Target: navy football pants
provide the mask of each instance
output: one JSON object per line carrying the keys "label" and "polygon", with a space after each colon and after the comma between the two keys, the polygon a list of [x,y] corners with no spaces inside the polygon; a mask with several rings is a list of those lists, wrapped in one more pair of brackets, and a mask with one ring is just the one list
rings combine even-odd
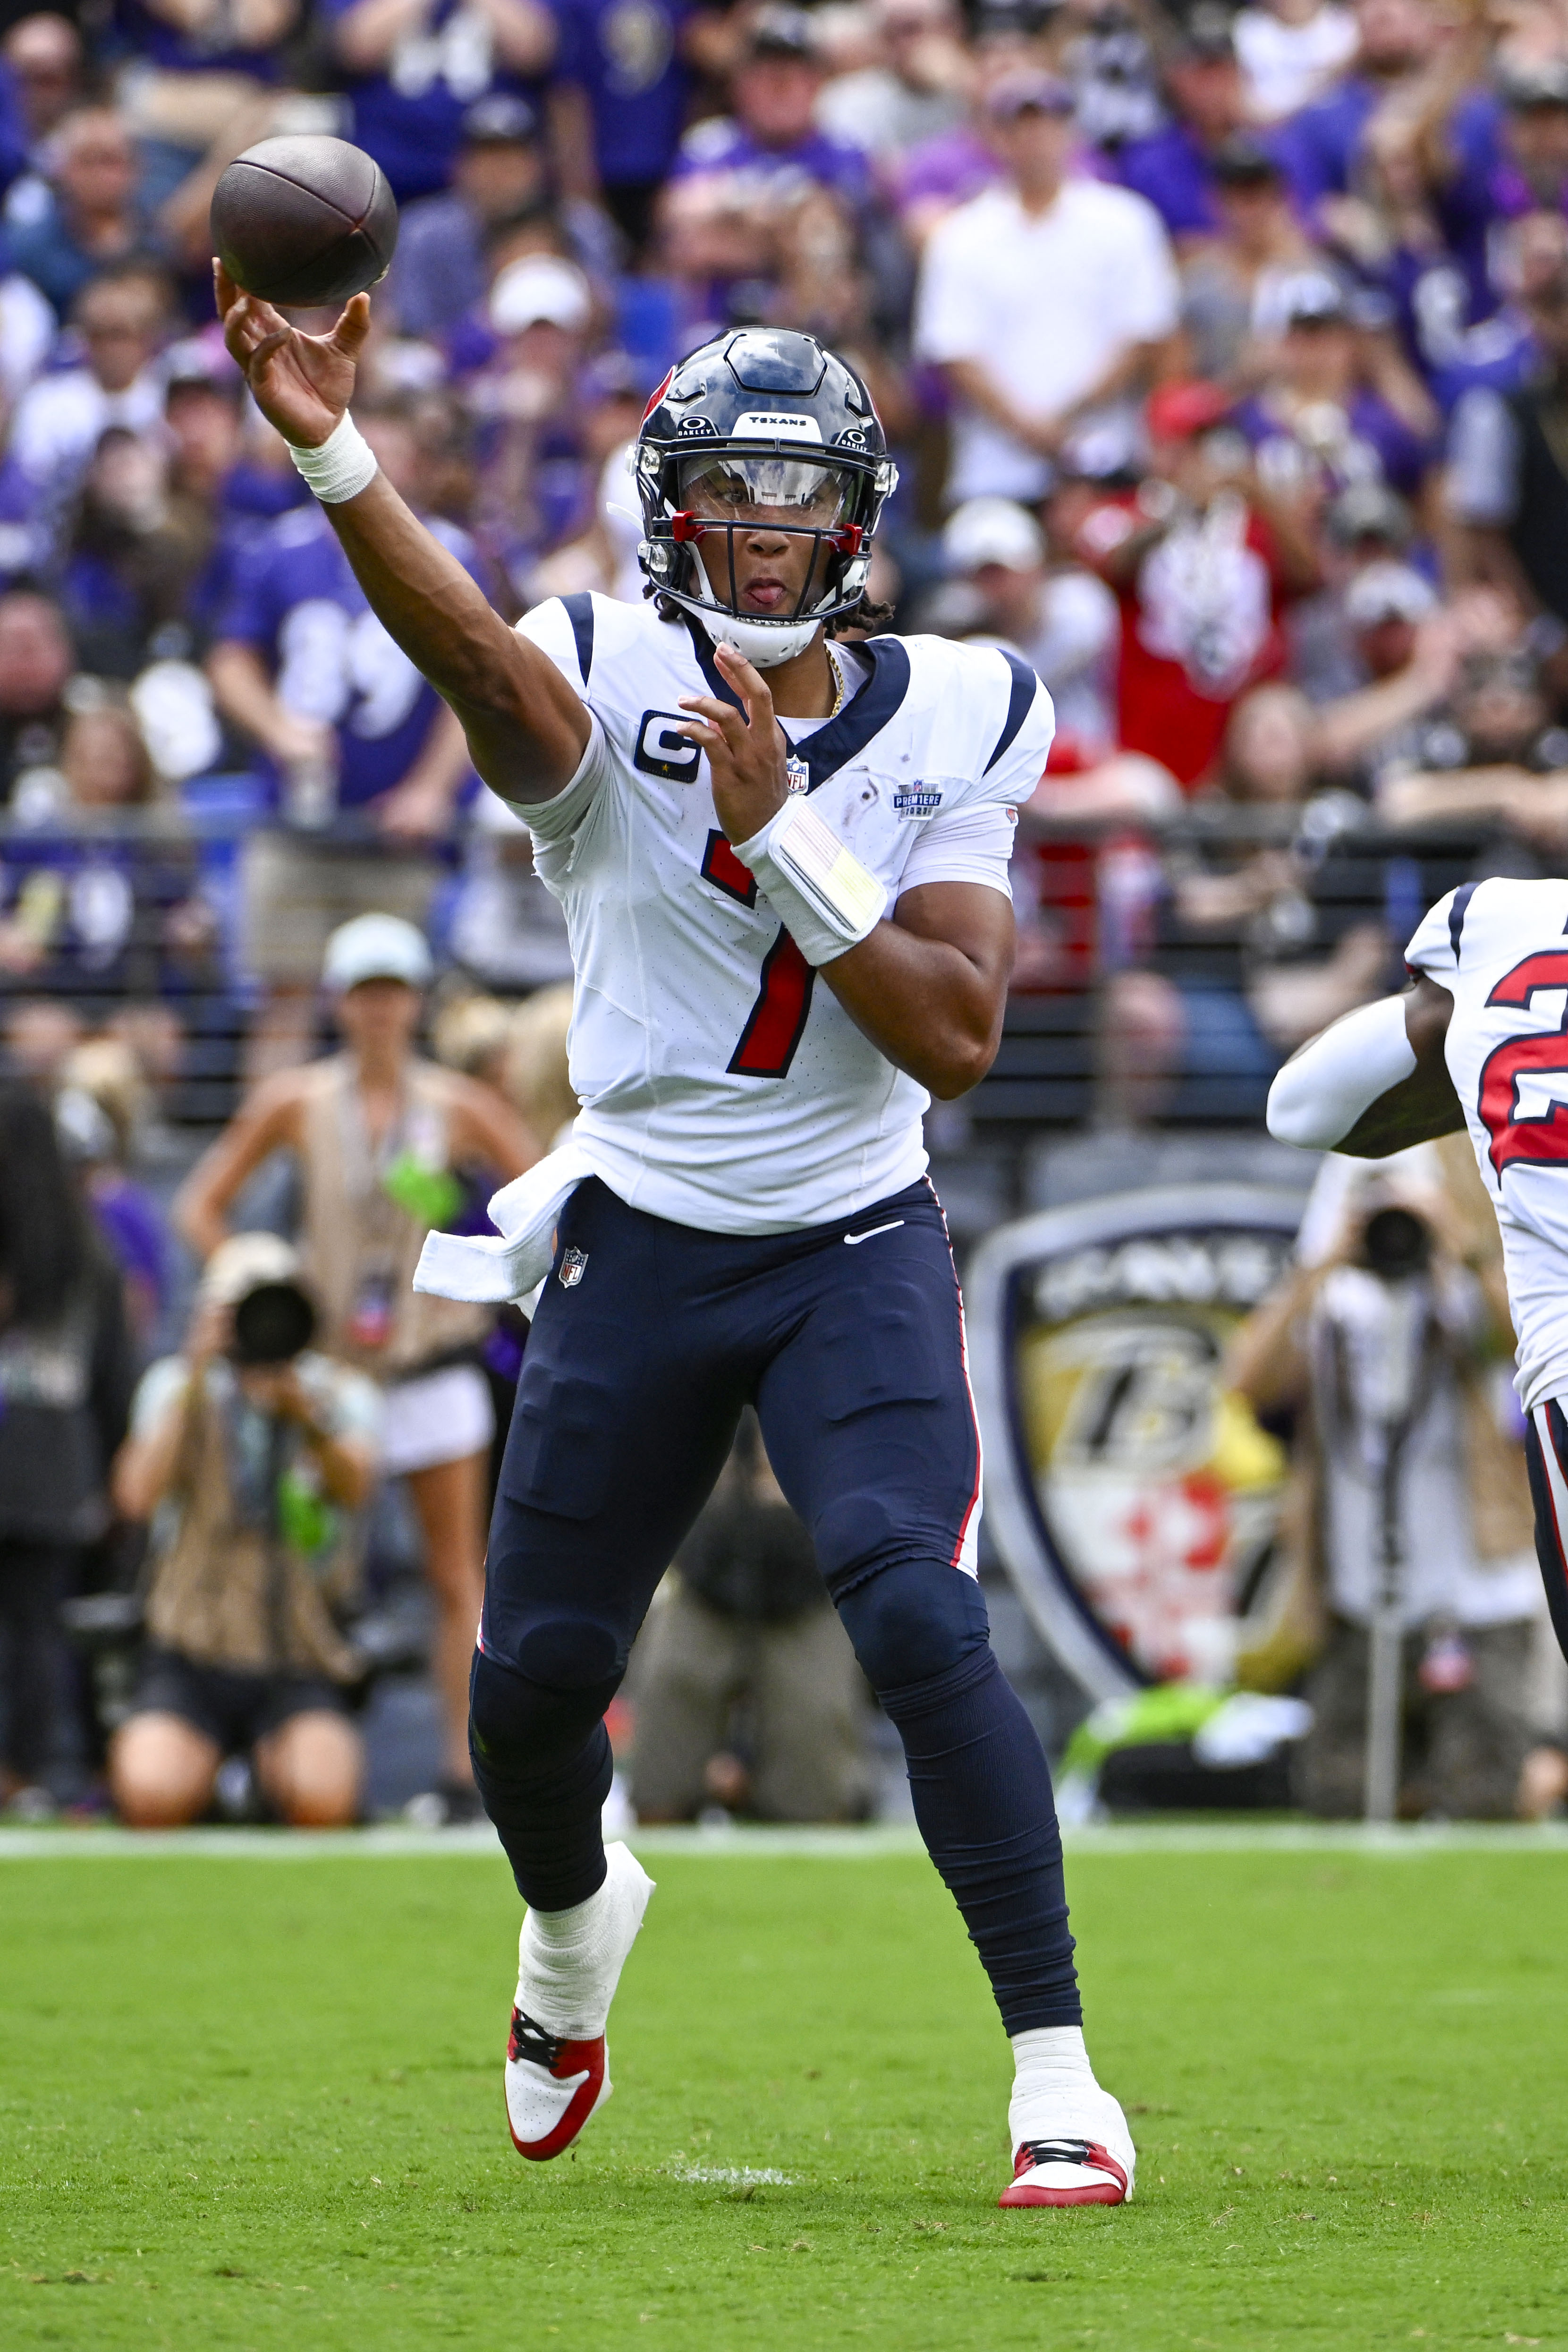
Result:
{"label": "navy football pants", "polygon": [[768,1455],[783,1490],[813,1535],[820,1567],[869,1680],[903,1738],[918,1825],[980,1953],[1009,2032],[1080,2021],[1059,1837],[1047,1766],[1036,1735],[991,1654],[984,1601],[963,1559],[977,1507],[978,1444],[965,1369],[958,1292],[941,1211],[927,1181],[831,1225],[768,1237],[713,1236],[636,1212],[592,1179],[569,1201],[525,1357],[491,1529],[485,1607],[472,1685],[471,1741],[477,1783],[527,1902],[550,1911],[586,1900],[604,1877],[600,1815],[612,1774],[604,1717],[654,1589],[715,1484],[746,1402],[756,1404]]}

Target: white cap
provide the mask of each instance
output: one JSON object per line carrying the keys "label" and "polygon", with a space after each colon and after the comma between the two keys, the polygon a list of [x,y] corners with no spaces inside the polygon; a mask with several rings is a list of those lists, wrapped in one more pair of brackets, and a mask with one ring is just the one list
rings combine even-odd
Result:
{"label": "white cap", "polygon": [[501,269],[491,290],[488,308],[489,323],[497,334],[515,334],[541,320],[575,332],[586,325],[591,310],[591,294],[586,275],[574,265],[556,256],[540,254],[522,257]]}
{"label": "white cap", "polygon": [[322,977],[327,989],[340,994],[371,979],[392,979],[420,991],[429,985],[434,974],[433,960],[423,934],[410,921],[385,913],[372,912],[356,918],[335,929],[327,943]]}
{"label": "white cap", "polygon": [[1413,624],[1421,621],[1435,609],[1438,599],[1429,581],[1412,566],[1391,561],[1379,561],[1364,567],[1354,575],[1344,592],[1344,613],[1353,628],[1369,628],[1395,619]]}
{"label": "white cap", "polygon": [[998,564],[1015,572],[1034,571],[1045,559],[1045,541],[1038,522],[1025,509],[1008,498],[984,497],[969,500],[956,509],[946,524],[943,539],[944,556],[951,572],[969,573],[987,564]]}
{"label": "white cap", "polygon": [[199,1294],[203,1303],[231,1307],[257,1288],[267,1285],[297,1282],[299,1271],[298,1254],[290,1244],[270,1232],[255,1232],[232,1236],[221,1243],[208,1261],[202,1276]]}

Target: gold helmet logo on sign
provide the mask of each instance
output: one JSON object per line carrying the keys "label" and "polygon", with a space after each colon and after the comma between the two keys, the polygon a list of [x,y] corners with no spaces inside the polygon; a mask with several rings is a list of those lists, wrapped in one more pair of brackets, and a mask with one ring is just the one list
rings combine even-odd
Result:
{"label": "gold helmet logo on sign", "polygon": [[967,1285],[973,1370],[986,1449],[986,1497],[992,1538],[1040,1633],[1097,1697],[1154,1680],[1225,1683],[1270,1601],[1287,1465],[1284,1448],[1223,1385],[1224,1353],[1230,1332],[1276,1280],[1289,1256],[1301,1205],[1297,1196],[1255,1186],[1211,1185],[1134,1193],[1029,1218],[993,1235],[977,1254]]}

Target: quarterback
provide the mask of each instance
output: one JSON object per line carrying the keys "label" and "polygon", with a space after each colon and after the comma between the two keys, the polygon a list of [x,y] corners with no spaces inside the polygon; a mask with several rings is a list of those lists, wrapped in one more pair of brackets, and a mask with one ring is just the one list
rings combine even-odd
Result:
{"label": "quarterback", "polygon": [[1568,1323],[1563,1306],[1568,1285],[1568,880],[1493,878],[1462,885],[1429,910],[1405,951],[1412,980],[1406,991],[1347,1014],[1307,1045],[1278,1074],[1270,1097],[1268,1126],[1281,1140],[1372,1158],[1466,1128],[1498,1219],[1517,1346],[1516,1384],[1527,1420],[1526,1454],[1535,1513],[1537,1551],[1557,1640],[1568,1655]]}
{"label": "quarterback", "polygon": [[629,1850],[600,1835],[612,1759],[603,1720],[653,1591],[713,1485],[748,1401],[866,1674],[904,1740],[919,1828],[975,1943],[1014,2049],[1007,2206],[1118,2204],[1133,2192],[1134,2152],[1119,2104],[1099,2087],[1085,2054],[1052,1794],[1040,1742],[995,1662],[975,1568],[980,1469],[955,1269],[921,1140],[929,1096],[957,1097],[988,1068],[998,1040],[1014,937],[1008,873],[1015,804],[1035,788],[1051,738],[1051,700],[1030,669],[1004,652],[885,635],[838,638],[864,611],[873,531],[895,476],[870,395],[851,368],[801,333],[737,330],[683,360],[651,401],[633,454],[650,601],[636,608],[586,593],[544,604],[512,631],[383,478],[347,414],[370,306],[357,296],[329,337],[308,338],[218,277],[228,347],[319,499],[381,621],[458,715],[480,776],[528,823],[540,874],[567,913],[576,975],[570,1073],[582,1109],[570,1142],[494,1200],[498,1239],[432,1238],[418,1283],[471,1299],[525,1296],[543,1277],[499,1484],[470,1695],[475,1777],[527,1906],[505,2080],[511,2137],[525,2158],[559,2155],[610,2092],[604,2034],[612,1994],[653,1889]]}

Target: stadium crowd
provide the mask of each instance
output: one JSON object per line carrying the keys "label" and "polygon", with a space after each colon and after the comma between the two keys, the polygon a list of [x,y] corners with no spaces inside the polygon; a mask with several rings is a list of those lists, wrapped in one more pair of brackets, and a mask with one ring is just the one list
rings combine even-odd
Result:
{"label": "stadium crowd", "polygon": [[[116,1578],[98,1556],[164,1499],[175,1465],[168,1362],[213,1363],[224,1224],[211,1184],[183,1197],[183,1234],[210,1268],[195,1307],[168,1211],[174,1182],[254,1082],[286,1083],[323,1041],[322,959],[367,916],[423,939],[334,983],[423,989],[468,1210],[571,1118],[559,1009],[570,958],[521,824],[475,782],[456,723],[370,613],[336,540],[246,393],[213,320],[207,204],[225,163],[277,131],[334,131],[376,156],[403,208],[355,412],[383,468],[509,616],[570,591],[641,595],[628,442],[671,361],[730,323],[805,328],[849,355],[872,386],[901,467],[871,581],[903,628],[1007,641],[1056,697],[1060,730],[1013,860],[1020,937],[1009,1036],[993,1078],[947,1123],[1256,1126],[1279,1063],[1327,1020],[1398,982],[1399,951],[1426,906],[1465,877],[1555,871],[1568,845],[1568,6],[1561,0],[822,0],[815,7],[622,0],[87,0],[76,10],[0,9],[0,1013],[8,1093],[0,1150],[0,1623],[9,1664],[1,1795],[43,1805],[99,1772],[89,1731],[62,1774],[46,1700],[84,1684],[54,1653],[59,1600]],[[301,1490],[319,1517],[361,1500],[375,1402],[332,1369],[291,1388],[208,1381],[212,1425],[264,1463],[279,1417],[315,1464]],[[864,1802],[841,1718],[851,1702],[807,1602],[779,1674],[830,1692],[810,1808]],[[468,1607],[477,1503],[469,1492],[419,1507],[442,1607]],[[367,1116],[371,1158],[410,1157],[399,1213],[411,1230],[455,1215],[411,1137]],[[734,1624],[767,1619],[713,1563],[689,1580],[724,1690]],[[76,1486],[45,1503],[28,1479],[27,1412],[68,1420]],[[518,1341],[490,1333],[462,1458],[482,1459]],[[660,1814],[737,1784],[673,1754],[643,1766]],[[88,1296],[68,1377],[43,1365],[27,1315]],[[286,1812],[302,1783],[261,1703],[245,1719],[272,1748],[262,1780]],[[320,1818],[353,1811],[358,1769],[326,1739]],[[767,1464],[746,1460],[715,1511],[772,1508]],[[447,1342],[411,1339],[396,1371],[444,1378]],[[349,1676],[327,1635],[290,1672]],[[464,1811],[462,1755],[448,1748],[441,1817]],[[170,1766],[205,1801],[207,1760]],[[347,1019],[348,1064],[379,1053]],[[109,1250],[123,1282],[86,1281]],[[402,1269],[406,1231],[376,1244]],[[222,1506],[255,1538],[254,1505]]]}

